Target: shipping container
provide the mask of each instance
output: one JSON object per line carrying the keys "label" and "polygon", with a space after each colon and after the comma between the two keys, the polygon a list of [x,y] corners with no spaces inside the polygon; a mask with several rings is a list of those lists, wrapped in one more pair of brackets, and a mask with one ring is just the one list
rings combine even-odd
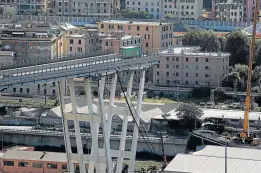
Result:
{"label": "shipping container", "polygon": [[119,52],[121,57],[124,58],[138,57],[141,56],[141,50],[140,48],[135,46],[130,46],[132,47],[126,47],[120,48],[120,51]]}

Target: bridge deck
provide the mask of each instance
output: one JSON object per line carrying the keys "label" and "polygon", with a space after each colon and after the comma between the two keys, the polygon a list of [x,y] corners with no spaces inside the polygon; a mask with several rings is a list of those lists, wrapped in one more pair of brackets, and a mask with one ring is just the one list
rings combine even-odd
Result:
{"label": "bridge deck", "polygon": [[99,56],[83,58],[64,61],[47,63],[31,66],[33,65],[26,67],[24,66],[11,69],[1,70],[0,73],[0,89],[8,88],[8,87],[25,85],[56,81],[63,79],[80,77],[97,76],[100,74],[109,74],[114,73],[117,69],[121,71],[133,69],[133,70],[137,69],[146,68],[154,65],[158,63],[158,61],[154,55],[144,56],[125,59],[120,58],[113,54],[108,54]]}

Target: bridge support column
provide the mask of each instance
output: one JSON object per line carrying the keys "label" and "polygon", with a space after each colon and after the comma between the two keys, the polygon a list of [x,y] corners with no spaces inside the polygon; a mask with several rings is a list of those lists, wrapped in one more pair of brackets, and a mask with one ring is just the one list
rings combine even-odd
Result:
{"label": "bridge support column", "polygon": [[68,172],[70,173],[74,173],[74,168],[71,158],[70,160],[70,156],[72,153],[70,141],[70,139],[68,127],[68,123],[66,119],[64,117],[64,110],[65,106],[64,101],[64,95],[65,87],[63,83],[63,81],[58,81],[57,83],[59,98],[60,105],[60,109],[62,117],[63,127],[64,136],[65,146],[67,157],[67,164]]}
{"label": "bridge support column", "polygon": [[[134,125],[134,129],[132,143],[131,150],[132,156],[130,160],[130,164],[129,166],[128,173],[133,173],[135,168],[135,163],[136,153],[138,138],[139,132],[139,128],[141,112],[142,102],[144,89],[145,75],[145,69],[143,69],[140,78],[139,89],[137,105],[137,110],[136,108],[137,115],[136,119],[137,125],[135,123]],[[138,127],[136,126],[138,125]]]}
{"label": "bridge support column", "polygon": [[[78,158],[80,158],[79,164],[80,172],[81,173],[86,173],[85,164],[82,159],[83,154],[83,150],[81,136],[80,130],[79,121],[75,119],[74,122],[74,127],[75,131],[76,141],[77,148]],[[77,114],[77,107],[75,94],[75,90],[74,83],[73,79],[70,79],[69,81],[70,95],[72,107],[72,112],[73,114]]]}
{"label": "bridge support column", "polygon": [[[130,112],[127,104],[126,102],[125,109],[126,114],[123,119],[123,120],[121,136],[119,149],[118,158],[117,162],[116,173],[121,173],[122,171],[123,157],[123,153],[125,150],[126,136],[128,124],[128,116],[130,116]],[[134,71],[131,71],[130,74],[128,82],[127,91],[127,97],[129,103],[130,101],[128,96],[131,96],[132,88],[133,83]]]}

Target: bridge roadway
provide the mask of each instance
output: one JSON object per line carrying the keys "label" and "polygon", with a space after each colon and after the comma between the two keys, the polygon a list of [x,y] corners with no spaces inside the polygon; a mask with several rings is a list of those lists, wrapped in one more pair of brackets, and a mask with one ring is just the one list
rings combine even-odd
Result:
{"label": "bridge roadway", "polygon": [[124,59],[118,57],[114,54],[107,54],[99,55],[95,54],[91,58],[89,54],[83,55],[73,56],[73,58],[67,57],[50,59],[41,63],[41,59],[39,60],[36,58],[37,61],[25,63],[20,65],[18,64],[4,67],[0,68],[0,89],[4,89],[9,87],[42,83],[55,81],[72,78],[93,76],[97,76],[101,74],[109,74],[114,73],[118,70],[121,71],[133,69],[134,70],[145,68],[152,66],[158,63],[155,54],[157,57],[157,51],[153,54],[147,55],[143,55],[139,57]]}

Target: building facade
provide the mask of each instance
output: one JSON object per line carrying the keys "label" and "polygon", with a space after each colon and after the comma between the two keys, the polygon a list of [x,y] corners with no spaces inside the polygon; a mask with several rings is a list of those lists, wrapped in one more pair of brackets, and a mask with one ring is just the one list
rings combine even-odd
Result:
{"label": "building facade", "polygon": [[113,11],[118,11],[120,8],[120,0],[117,0],[113,2],[108,0],[88,0],[90,1],[78,0],[74,1],[70,0],[59,0],[57,1],[53,0],[49,0],[49,9],[48,7],[49,14],[53,15],[62,16],[82,16],[103,17],[109,17],[115,12]]}
{"label": "building facade", "polygon": [[47,2],[46,0],[1,0],[0,3],[2,5],[13,7],[16,7],[18,14],[46,14],[46,10]]}
{"label": "building facade", "polygon": [[226,21],[231,21],[238,22],[243,21],[244,13],[244,8],[243,1],[233,0],[222,1],[220,0],[216,0],[215,3],[215,18],[219,20]]}
{"label": "building facade", "polygon": [[126,0],[126,7],[128,10],[135,11],[146,11],[150,14],[155,18],[162,18],[166,16],[182,19],[196,20],[202,15],[203,9],[203,0],[151,0],[141,1],[131,0]]}
{"label": "building facade", "polygon": [[[27,172],[34,173],[63,173],[68,171],[67,168],[67,162],[66,153],[49,152],[31,151],[16,151],[9,150],[4,153],[3,152],[0,158],[1,169],[2,171],[0,172],[17,173],[23,173]],[[74,168],[77,173],[79,171],[79,167],[78,163],[74,162]],[[87,165],[86,163],[86,167],[87,169]]]}
{"label": "building facade", "polygon": [[161,52],[159,59],[159,64],[154,67],[153,82],[156,85],[177,86],[175,85],[188,86],[192,87],[196,85],[206,84],[213,87],[221,86],[221,81],[224,76],[229,72],[229,54],[219,53],[203,53],[199,51],[199,48],[191,47],[177,47]]}
{"label": "building facade", "polygon": [[98,22],[98,28],[99,32],[107,36],[112,35],[112,33],[116,31],[120,31],[127,35],[137,36],[141,36],[143,41],[141,46],[142,48],[142,54],[146,54],[154,50],[161,48],[167,48],[167,47],[172,45],[172,23],[149,22],[125,21],[109,20],[109,21]]}
{"label": "building facade", "polygon": [[1,37],[0,39],[2,46],[1,51],[12,51],[16,52],[15,61],[22,61],[26,59],[32,59],[42,57],[53,57],[62,56],[66,55],[67,50],[65,40],[66,42],[66,31],[71,29],[71,25],[67,24],[61,24],[55,25],[48,22],[23,22],[20,24],[0,24],[1,27],[0,32]]}

